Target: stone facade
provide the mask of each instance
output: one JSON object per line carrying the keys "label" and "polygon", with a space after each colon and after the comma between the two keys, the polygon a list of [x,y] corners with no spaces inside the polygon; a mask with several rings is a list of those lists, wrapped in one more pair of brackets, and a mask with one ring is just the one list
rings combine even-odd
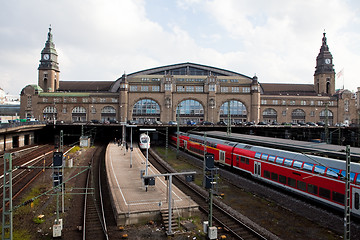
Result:
{"label": "stone facade", "polygon": [[357,123],[359,114],[359,105],[356,98],[359,94],[359,89],[356,95],[347,90],[335,90],[335,72],[332,63],[333,59],[326,42],[326,37],[324,32],[321,49],[316,59],[316,68],[314,76],[314,84],[261,84],[256,76],[250,77],[231,71],[193,63],[183,63],[149,69],[122,76],[115,81],[58,81],[60,70],[50,28],[45,46],[41,54],[39,69],[39,85],[28,85],[21,91],[21,106],[20,113],[22,118],[31,117],[49,121],[57,120],[66,122],[111,121],[124,122],[130,120],[137,120],[141,123],[148,121],[159,121],[166,122],[179,120],[183,123],[191,119],[197,122],[204,120],[214,122],[228,119],[229,107],[232,121],[275,122],[317,122],[327,120],[331,125],[339,122],[352,123]]}

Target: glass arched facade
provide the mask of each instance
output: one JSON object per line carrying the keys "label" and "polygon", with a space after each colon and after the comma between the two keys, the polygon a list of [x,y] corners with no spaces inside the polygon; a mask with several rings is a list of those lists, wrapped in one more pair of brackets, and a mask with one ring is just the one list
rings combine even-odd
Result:
{"label": "glass arched facade", "polygon": [[136,120],[141,124],[145,123],[150,122],[150,123],[155,121],[160,120],[160,108],[159,104],[155,101],[151,99],[142,99],[135,103],[135,104],[132,111],[133,120]]}
{"label": "glass arched facade", "polygon": [[187,100],[181,101],[177,107],[177,111],[176,114],[179,119],[180,124],[185,124],[189,122],[187,121],[193,121],[197,123],[204,120],[204,109],[202,104],[196,100],[189,99]]}
{"label": "glass arched facade", "polygon": [[246,122],[247,120],[247,112],[246,107],[242,102],[235,100],[230,100],[232,101],[228,101],[222,104],[220,108],[220,120],[222,120],[227,121],[228,117],[229,109],[230,111],[230,115],[232,123],[233,122]]}
{"label": "glass arched facade", "polygon": [[48,106],[43,109],[43,119],[46,121],[52,121],[57,119],[57,109],[53,106]]}
{"label": "glass arched facade", "polygon": [[87,119],[86,114],[86,109],[83,107],[74,107],[72,111],[72,121],[75,122],[86,122]]}
{"label": "glass arched facade", "polygon": [[292,122],[296,123],[301,122],[305,122],[305,115],[306,115],[304,110],[300,109],[297,109],[293,110],[291,115],[292,117]]}
{"label": "glass arched facade", "polygon": [[277,111],[275,109],[271,108],[268,108],[264,110],[262,114],[263,120],[265,122],[270,123],[277,122]]}
{"label": "glass arched facade", "polygon": [[116,109],[114,107],[110,106],[105,106],[101,111],[101,120],[102,122],[116,120]]}

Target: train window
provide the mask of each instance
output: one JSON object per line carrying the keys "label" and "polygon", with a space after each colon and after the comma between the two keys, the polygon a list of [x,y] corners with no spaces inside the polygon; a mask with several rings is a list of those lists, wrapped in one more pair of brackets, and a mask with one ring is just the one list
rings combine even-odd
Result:
{"label": "train window", "polygon": [[245,163],[245,157],[242,156],[241,159],[241,163]]}
{"label": "train window", "polygon": [[246,163],[248,166],[249,162],[249,159],[247,158],[245,158]]}
{"label": "train window", "polygon": [[289,166],[291,166],[293,161],[294,160],[289,159],[285,159],[284,164],[284,165]]}
{"label": "train window", "polygon": [[279,175],[279,182],[285,184],[286,184],[286,177],[282,175]]}
{"label": "train window", "polygon": [[309,193],[317,195],[318,193],[318,187],[314,185],[310,184],[308,184],[308,191]]}
{"label": "train window", "polygon": [[264,177],[269,179],[270,177],[270,172],[266,170],[264,170]]}
{"label": "train window", "polygon": [[303,170],[307,171],[312,172],[314,164],[308,163],[305,162],[303,166]]}
{"label": "train window", "polygon": [[326,172],[326,176],[336,178],[338,178],[338,173],[339,175],[340,171],[339,169],[332,168],[328,168]]}
{"label": "train window", "polygon": [[277,157],[274,156],[269,156],[268,161],[273,162],[275,162],[275,158]]}
{"label": "train window", "polygon": [[301,190],[306,191],[306,183],[302,181],[297,181],[297,188]]}
{"label": "train window", "polygon": [[316,165],[314,171],[316,173],[322,174],[322,176],[325,172],[326,167],[322,166]]}
{"label": "train window", "polygon": [[332,197],[333,201],[337,202],[341,204],[344,204],[345,196],[346,195],[336,192],[333,191],[332,193]]}
{"label": "train window", "polygon": [[359,210],[359,193],[355,192],[355,209],[358,210]]}
{"label": "train window", "polygon": [[359,173],[356,179],[356,183],[355,181],[356,184],[360,184],[360,175]]}
{"label": "train window", "polygon": [[330,190],[320,187],[319,188],[319,196],[324,197],[322,198],[330,199]]}
{"label": "train window", "polygon": [[237,164],[239,161],[239,157],[240,156],[236,155],[236,160]]}
{"label": "train window", "polygon": [[275,181],[278,181],[278,174],[274,173],[271,172],[271,179]]}
{"label": "train window", "polygon": [[[355,173],[354,172],[350,172],[350,182],[353,182],[355,175]],[[342,180],[345,180],[346,175],[346,171],[344,169],[341,173],[342,177],[343,176]]]}
{"label": "train window", "polygon": [[268,154],[262,154],[261,159],[262,160],[267,160],[268,156]]}
{"label": "train window", "polygon": [[304,162],[294,160],[293,167],[301,169],[300,168],[302,167],[303,163]]}
{"label": "train window", "polygon": [[276,163],[282,165],[284,160],[285,159],[281,157],[277,157],[276,159]]}
{"label": "train window", "polygon": [[260,159],[261,155],[261,153],[257,153],[259,152],[255,153],[255,158]]}
{"label": "train window", "polygon": [[296,180],[292,178],[288,178],[287,181],[288,179],[288,185],[292,187],[296,187]]}

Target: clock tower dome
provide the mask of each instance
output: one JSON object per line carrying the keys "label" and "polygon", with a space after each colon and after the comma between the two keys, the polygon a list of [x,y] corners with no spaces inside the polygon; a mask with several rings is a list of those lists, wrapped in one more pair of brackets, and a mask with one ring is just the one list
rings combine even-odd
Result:
{"label": "clock tower dome", "polygon": [[320,51],[316,59],[316,69],[314,75],[314,84],[315,90],[318,94],[325,95],[333,95],[335,92],[335,74],[332,54],[330,53],[329,48],[327,44],[326,34],[324,31],[322,41],[322,45],[320,49]]}
{"label": "clock tower dome", "polygon": [[58,61],[58,55],[56,51],[55,46],[52,39],[53,37],[51,31],[51,27],[49,28],[48,37],[45,46],[41,52],[41,56],[40,63],[38,69],[38,85],[42,88],[44,92],[52,92],[56,91],[59,87],[59,73],[60,73]]}

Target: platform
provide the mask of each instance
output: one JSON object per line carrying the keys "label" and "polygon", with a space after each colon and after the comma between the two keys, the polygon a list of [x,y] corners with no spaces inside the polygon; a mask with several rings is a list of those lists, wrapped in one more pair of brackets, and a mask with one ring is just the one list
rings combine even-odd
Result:
{"label": "platform", "polygon": [[[114,213],[118,226],[146,222],[150,220],[161,220],[161,211],[168,210],[167,191],[167,181],[162,177],[155,178],[155,186],[149,186],[146,191],[145,187],[141,178],[141,170],[145,170],[145,165],[146,159],[142,154],[138,146],[134,145],[134,149],[132,153],[132,168],[130,168],[130,150],[127,152],[120,146],[111,142],[107,147],[105,160],[106,164],[106,168],[109,190]],[[174,218],[179,216],[186,217],[190,216],[198,211],[198,205],[189,197],[172,184],[172,197]],[[160,174],[149,162],[148,175]]]}

